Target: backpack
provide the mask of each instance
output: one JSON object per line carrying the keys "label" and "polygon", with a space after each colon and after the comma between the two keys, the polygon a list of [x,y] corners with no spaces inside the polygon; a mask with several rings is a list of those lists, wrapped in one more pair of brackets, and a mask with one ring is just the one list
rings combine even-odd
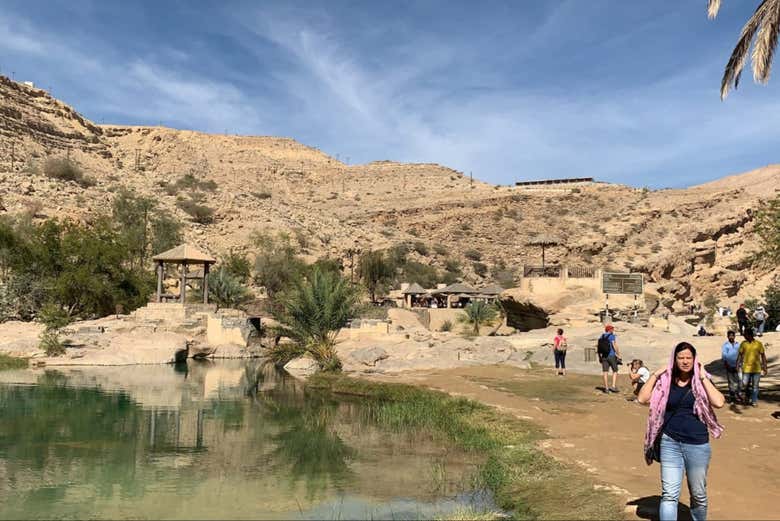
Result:
{"label": "backpack", "polygon": [[600,357],[606,358],[609,354],[612,348],[611,343],[607,335],[603,334],[599,338],[597,344],[597,352]]}

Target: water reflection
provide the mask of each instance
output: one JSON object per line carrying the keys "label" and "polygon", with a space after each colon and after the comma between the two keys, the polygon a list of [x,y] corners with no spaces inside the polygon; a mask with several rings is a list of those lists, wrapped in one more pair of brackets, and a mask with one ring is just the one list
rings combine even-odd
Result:
{"label": "water reflection", "polygon": [[464,494],[475,461],[414,433],[386,433],[370,423],[363,405],[306,393],[298,381],[278,373],[272,365],[253,362],[203,362],[180,366],[85,367],[65,370],[0,372],[0,518],[289,518],[363,518],[431,516],[475,500]]}

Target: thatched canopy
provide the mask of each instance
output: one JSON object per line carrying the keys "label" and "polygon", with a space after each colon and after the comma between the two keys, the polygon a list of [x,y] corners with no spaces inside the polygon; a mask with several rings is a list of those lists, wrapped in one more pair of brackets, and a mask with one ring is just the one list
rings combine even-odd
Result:
{"label": "thatched canopy", "polygon": [[535,246],[552,246],[561,244],[562,240],[558,237],[553,235],[547,234],[540,234],[527,242],[528,245]]}
{"label": "thatched canopy", "polygon": [[406,295],[409,294],[414,295],[425,294],[426,290],[416,283],[412,283],[409,287],[402,291],[402,294]]}
{"label": "thatched canopy", "polygon": [[463,283],[454,283],[452,284],[440,289],[432,290],[432,293],[439,294],[470,294],[479,293],[476,289]]}
{"label": "thatched canopy", "polygon": [[183,244],[156,255],[151,259],[157,262],[185,263],[190,264],[211,264],[216,263],[216,259],[202,252],[193,246],[188,244]]}
{"label": "thatched canopy", "polygon": [[529,240],[527,244],[534,246],[541,246],[542,250],[542,268],[546,267],[545,266],[545,248],[548,246],[553,246],[561,244],[562,240],[558,237],[552,235],[546,234],[541,234]]}
{"label": "thatched canopy", "polygon": [[492,284],[478,290],[481,294],[493,296],[500,295],[505,289],[496,284]]}

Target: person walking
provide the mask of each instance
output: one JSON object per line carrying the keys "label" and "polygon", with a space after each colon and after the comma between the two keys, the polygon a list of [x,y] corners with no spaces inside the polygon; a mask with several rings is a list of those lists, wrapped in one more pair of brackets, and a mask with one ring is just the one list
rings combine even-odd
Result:
{"label": "person walking", "polygon": [[[604,393],[612,392],[617,394],[618,390],[616,384],[617,379],[618,367],[621,357],[613,325],[609,324],[605,326],[605,330],[600,337],[597,344],[597,351],[602,368],[602,374],[604,386]],[[612,386],[608,386],[608,375],[610,368],[612,372]]]}
{"label": "person walking", "polygon": [[756,310],[753,314],[753,318],[755,322],[756,332],[756,336],[761,337],[763,336],[766,321],[768,317],[764,307],[759,305]]}
{"label": "person walking", "polygon": [[739,308],[736,312],[736,315],[738,323],[739,333],[744,336],[744,330],[749,327],[748,318],[748,313],[744,303],[740,304]]}
{"label": "person walking", "polygon": [[725,402],[724,397],[711,381],[710,377],[696,357],[696,349],[689,342],[681,342],[674,348],[668,366],[653,373],[647,383],[641,390],[637,399],[642,404],[650,404],[644,445],[646,462],[660,461],[662,494],[659,509],[659,521],[676,520],[683,475],[686,475],[691,501],[691,516],[694,521],[702,521],[706,519],[708,503],[706,478],[711,454],[709,434],[718,439],[724,430],[718,422],[714,410],[722,407]]}
{"label": "person walking", "polygon": [[564,329],[559,328],[555,337],[554,338],[553,352],[555,361],[555,367],[559,376],[565,376],[566,374],[565,360],[568,347],[567,339],[564,335]]}
{"label": "person walking", "polygon": [[727,331],[727,340],[722,347],[722,360],[726,370],[729,393],[729,402],[733,403],[739,399],[741,395],[741,377],[737,361],[740,347],[740,343],[736,342],[736,333],[733,331]]}
{"label": "person walking", "polygon": [[759,391],[759,384],[761,376],[767,376],[767,362],[764,345],[759,341],[755,339],[752,328],[747,328],[744,333],[745,339],[739,346],[737,365],[742,371],[742,386],[745,392],[745,402],[749,401],[747,394],[749,388],[751,390],[750,405],[756,408]]}

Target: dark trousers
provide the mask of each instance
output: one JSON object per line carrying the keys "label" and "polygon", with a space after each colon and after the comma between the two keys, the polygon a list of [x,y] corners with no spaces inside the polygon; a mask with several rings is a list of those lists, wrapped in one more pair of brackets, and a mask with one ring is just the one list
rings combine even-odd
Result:
{"label": "dark trousers", "polygon": [[749,326],[748,322],[746,321],[738,321],[739,333],[744,336],[744,330],[748,328]]}
{"label": "dark trousers", "polygon": [[554,350],[555,364],[556,369],[560,368],[561,369],[565,369],[565,365],[566,351]]}

